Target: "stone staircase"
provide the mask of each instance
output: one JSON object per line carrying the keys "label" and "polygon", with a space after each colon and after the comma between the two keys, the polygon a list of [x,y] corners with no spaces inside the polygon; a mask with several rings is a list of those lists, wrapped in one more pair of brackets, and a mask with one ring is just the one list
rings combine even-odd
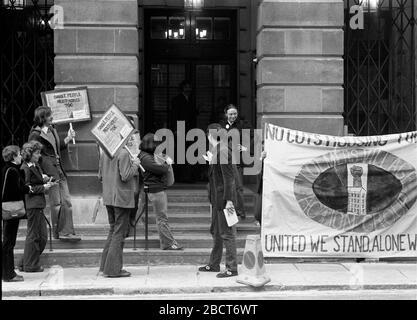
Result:
{"label": "stone staircase", "polygon": [[[212,244],[212,239],[209,229],[211,218],[205,185],[197,185],[179,186],[168,191],[168,212],[169,222],[175,238],[184,247],[184,251],[164,251],[159,248],[159,239],[155,223],[152,206],[149,206],[149,250],[144,250],[145,246],[144,233],[145,228],[143,223],[139,222],[136,229],[136,250],[134,250],[133,236],[126,239],[124,250],[124,264],[129,265],[170,264],[201,264],[206,263],[210,253]],[[65,267],[98,266],[108,231],[107,214],[104,207],[99,208],[94,224],[92,221],[93,213],[97,203],[97,198],[73,197],[73,203],[74,221],[77,233],[82,236],[82,241],[75,243],[52,240],[52,252],[49,248],[49,241],[40,261],[44,266],[59,265]],[[239,223],[237,227],[237,241],[239,260],[240,264],[244,248],[246,235],[260,233],[260,227],[256,225],[253,215],[253,210],[255,202],[255,196],[251,190],[245,189],[245,199],[247,218]],[[26,230],[26,220],[22,220],[19,230],[15,251],[15,260],[19,259],[23,252]]]}

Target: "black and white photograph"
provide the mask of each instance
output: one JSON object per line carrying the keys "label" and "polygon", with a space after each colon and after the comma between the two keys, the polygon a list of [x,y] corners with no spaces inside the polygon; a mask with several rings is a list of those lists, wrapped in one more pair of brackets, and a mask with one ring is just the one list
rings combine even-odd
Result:
{"label": "black and white photograph", "polygon": [[279,302],[322,300],[417,300],[417,0],[0,0],[0,57],[2,252],[1,303],[17,301],[100,301],[148,303],[142,319],[260,319],[276,312]]}

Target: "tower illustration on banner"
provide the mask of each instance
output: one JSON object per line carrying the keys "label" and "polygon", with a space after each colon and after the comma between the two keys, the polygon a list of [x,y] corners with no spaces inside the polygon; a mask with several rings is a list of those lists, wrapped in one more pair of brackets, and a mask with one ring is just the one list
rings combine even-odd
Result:
{"label": "tower illustration on banner", "polygon": [[366,202],[367,204],[367,178],[368,168],[367,164],[347,164],[348,174],[348,208],[347,213],[357,215],[366,215],[367,211]]}

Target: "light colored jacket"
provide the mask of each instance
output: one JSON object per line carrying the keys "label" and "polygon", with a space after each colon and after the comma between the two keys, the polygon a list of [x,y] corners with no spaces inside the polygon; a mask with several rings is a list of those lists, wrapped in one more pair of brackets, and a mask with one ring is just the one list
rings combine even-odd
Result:
{"label": "light colored jacket", "polygon": [[123,208],[135,208],[135,192],[137,195],[139,186],[138,183],[138,167],[131,160],[128,152],[123,147],[118,154],[112,159],[108,157],[104,152],[100,158],[99,169],[99,178],[102,182],[103,188],[103,204],[105,205]]}

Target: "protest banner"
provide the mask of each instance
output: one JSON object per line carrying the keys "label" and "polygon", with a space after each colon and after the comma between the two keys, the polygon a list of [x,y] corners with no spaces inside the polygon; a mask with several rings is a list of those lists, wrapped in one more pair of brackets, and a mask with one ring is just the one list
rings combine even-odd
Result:
{"label": "protest banner", "polygon": [[64,89],[59,89],[51,91],[42,92],[41,95],[43,105],[50,107],[53,113],[53,123],[56,124],[70,123],[91,120],[90,108],[88,98],[87,87],[76,87],[78,88]]}
{"label": "protest banner", "polygon": [[417,257],[417,175],[416,171],[417,159],[417,131],[399,134],[363,137],[338,137],[302,132],[280,127],[270,124],[265,125],[265,149],[267,156],[264,162],[262,215],[262,246],[265,257],[352,257],[373,258],[396,257]]}
{"label": "protest banner", "polygon": [[112,159],[116,154],[126,143],[135,129],[129,120],[121,111],[117,106],[113,104],[102,117],[91,131],[94,136],[97,140],[99,144],[106,154]]}

